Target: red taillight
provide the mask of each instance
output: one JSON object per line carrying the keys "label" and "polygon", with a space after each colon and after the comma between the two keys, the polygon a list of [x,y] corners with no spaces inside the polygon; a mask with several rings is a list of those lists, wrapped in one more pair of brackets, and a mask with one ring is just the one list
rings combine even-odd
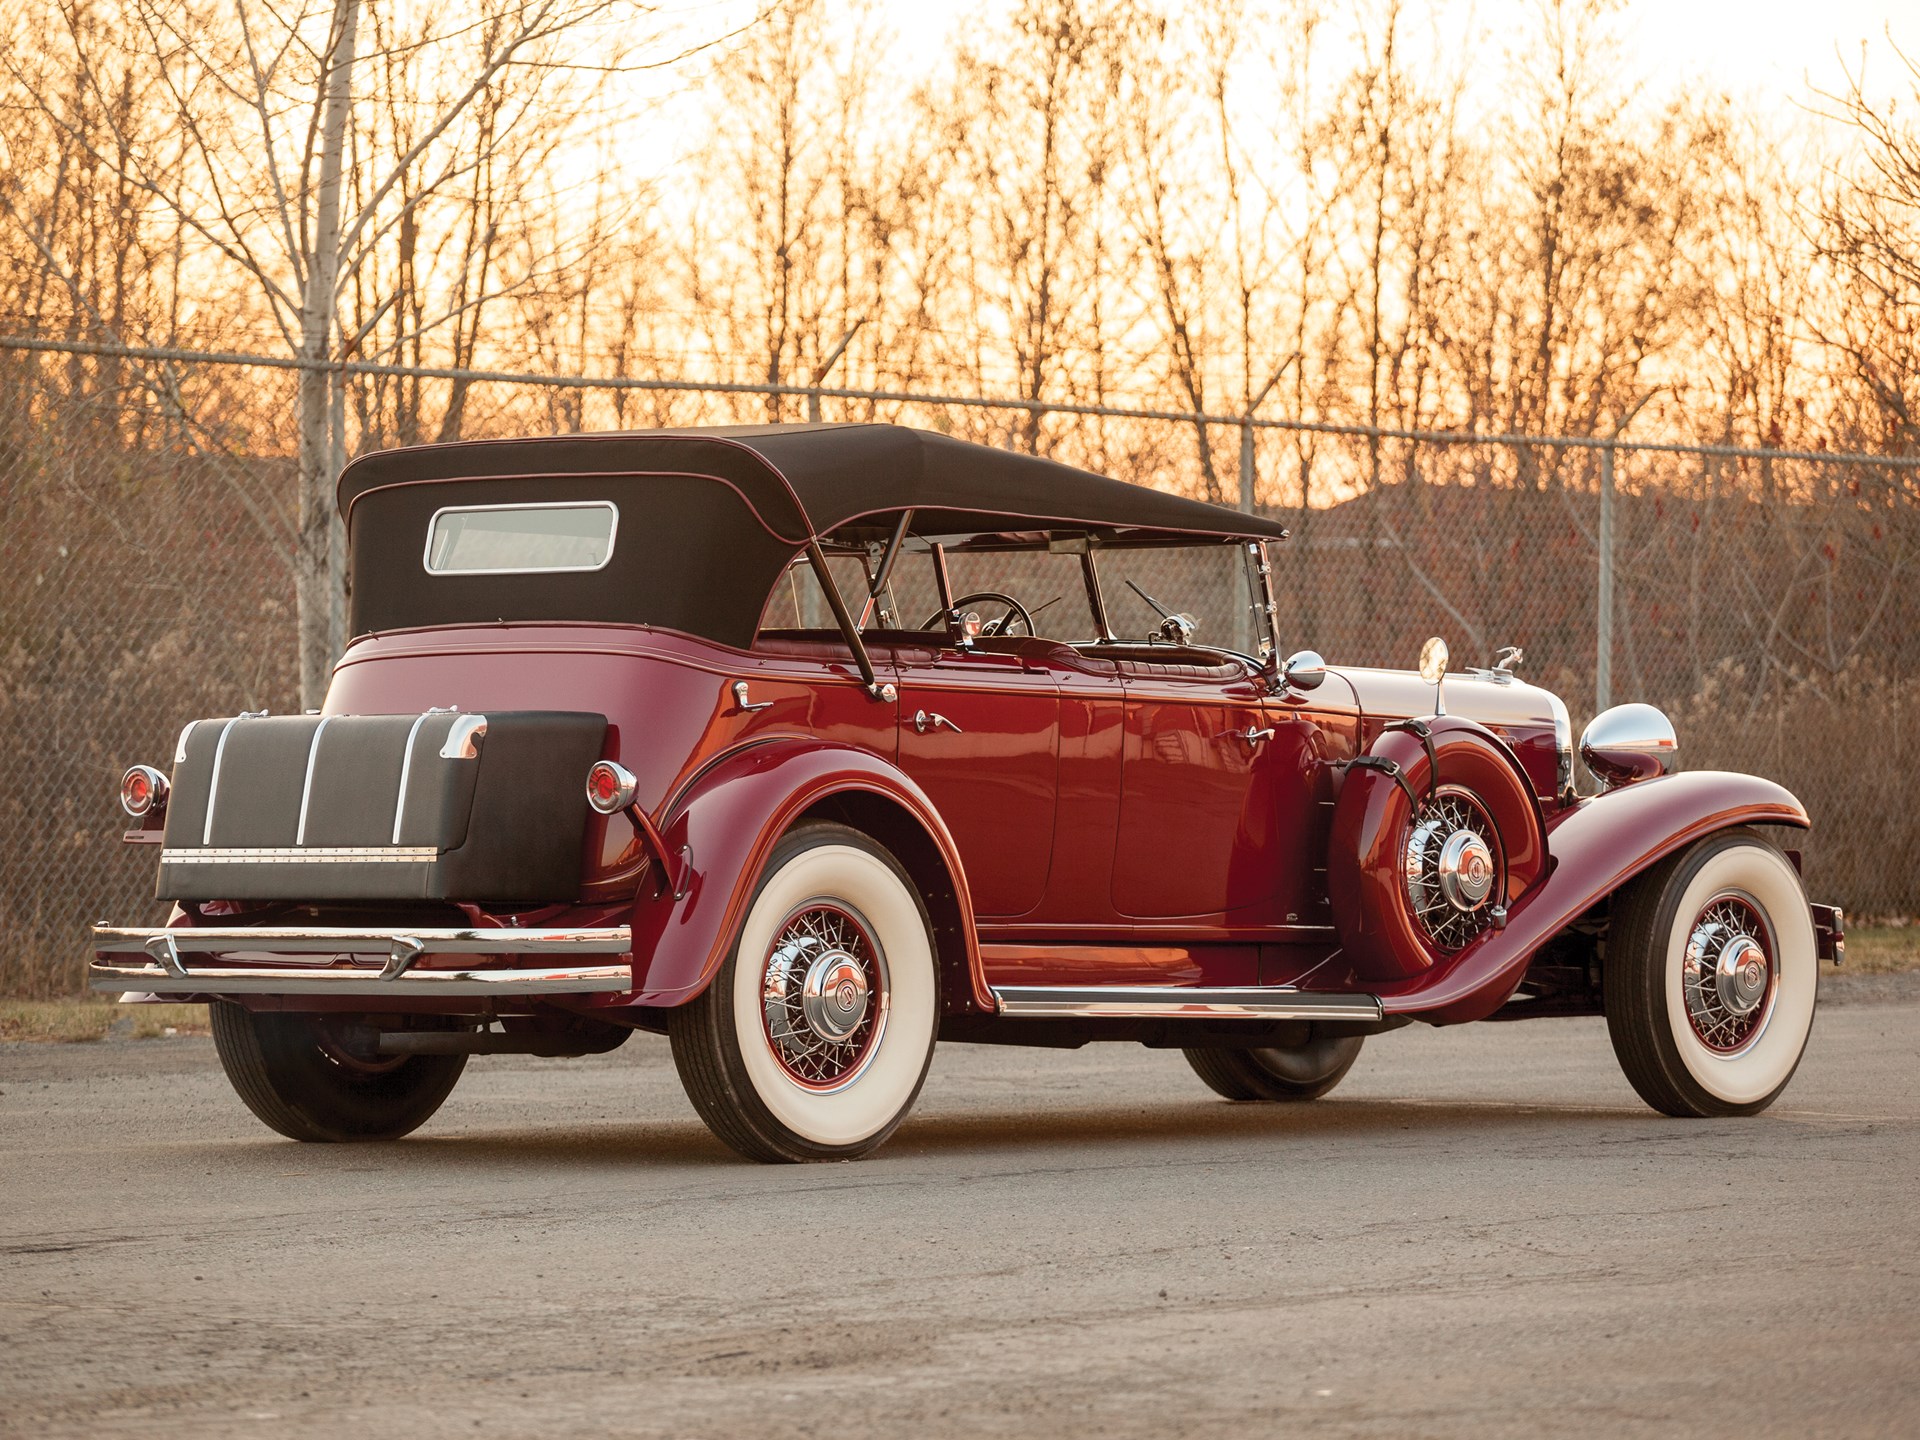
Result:
{"label": "red taillight", "polygon": [[587,779],[586,790],[590,805],[599,813],[609,815],[619,812],[632,803],[637,783],[635,777],[615,762],[602,760],[591,766]]}
{"label": "red taillight", "polygon": [[123,808],[129,816],[138,819],[165,807],[169,791],[169,783],[165,775],[150,766],[137,765],[128,769],[123,776],[120,787],[120,800]]}

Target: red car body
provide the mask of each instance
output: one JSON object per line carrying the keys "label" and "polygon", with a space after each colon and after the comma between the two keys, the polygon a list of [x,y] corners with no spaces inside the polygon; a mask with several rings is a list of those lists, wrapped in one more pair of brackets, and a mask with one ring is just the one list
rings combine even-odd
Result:
{"label": "red car body", "polygon": [[[176,882],[165,932],[105,928],[94,970],[99,989],[221,1001],[260,1014],[385,1015],[389,1031],[446,1022],[457,1036],[508,1028],[562,1054],[580,1025],[661,1030],[716,983],[777,847],[805,823],[833,822],[882,848],[909,879],[928,920],[937,965],[941,1039],[1067,1044],[1114,1038],[1198,1047],[1530,1014],[1602,1013],[1609,900],[1638,877],[1709,837],[1752,825],[1807,826],[1806,810],[1789,792],[1758,777],[1664,771],[1580,797],[1573,786],[1573,743],[1564,705],[1503,669],[1447,678],[1278,660],[1277,633],[1259,636],[1264,654],[1210,649],[1171,615],[1147,642],[1120,641],[1104,612],[1095,636],[1016,635],[1013,611],[982,633],[978,614],[960,613],[945,581],[950,556],[972,551],[1082,557],[1090,605],[1104,611],[1094,556],[1224,546],[1246,560],[1266,623],[1276,633],[1266,547],[1284,533],[1275,525],[1030,461],[876,425],[441,447],[360,461],[342,480],[354,539],[356,608],[382,607],[340,659],[322,714],[285,734],[307,744],[309,793],[325,720],[414,716],[399,782],[404,810],[422,722],[448,713],[485,718],[531,711],[605,718],[596,752],[627,781],[617,808],[585,808],[578,785],[562,823],[580,842],[577,884],[522,898],[304,894],[301,845],[217,847],[221,864],[287,876],[285,891],[221,893],[216,880]],[[500,581],[500,614],[449,616],[428,552],[424,579],[357,512],[386,505],[380,530],[438,532],[442,514],[479,495],[470,513],[536,509],[549,493],[584,511],[602,486],[673,483],[726,515],[682,514],[700,555],[650,550],[649,575],[662,605],[689,606],[687,576],[651,577],[653,567],[711,568],[700,585],[756,587],[749,635],[733,611],[708,623],[622,620],[583,570],[578,605],[543,598],[573,584],[573,570]],[[1444,789],[1473,799],[1495,887],[1458,916],[1460,943],[1438,944],[1409,904],[1410,831]],[[862,625],[829,562],[859,559],[863,580],[912,551],[940,571],[942,622],[926,630]],[[812,574],[835,618],[812,627],[769,624],[765,578]],[[173,860],[217,838],[209,787],[203,835],[167,828],[165,787],[134,839],[163,834]],[[520,933],[589,937],[590,964],[515,948]],[[928,458],[917,487],[893,493],[884,477],[919,446]],[[449,582],[483,612],[492,604],[483,568]],[[1838,912],[1818,910],[1810,921],[1828,955],[1839,945]],[[610,549],[631,541],[635,502],[622,498]],[[730,542],[757,558],[744,579],[726,568]],[[1653,752],[1627,743],[1615,757],[1630,765]]]}

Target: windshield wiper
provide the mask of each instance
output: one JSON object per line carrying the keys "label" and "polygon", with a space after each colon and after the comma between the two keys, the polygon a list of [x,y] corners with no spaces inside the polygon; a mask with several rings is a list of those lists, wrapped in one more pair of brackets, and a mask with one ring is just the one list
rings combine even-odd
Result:
{"label": "windshield wiper", "polygon": [[1171,620],[1176,618],[1175,614],[1136,584],[1130,578],[1124,582],[1163,619]]}

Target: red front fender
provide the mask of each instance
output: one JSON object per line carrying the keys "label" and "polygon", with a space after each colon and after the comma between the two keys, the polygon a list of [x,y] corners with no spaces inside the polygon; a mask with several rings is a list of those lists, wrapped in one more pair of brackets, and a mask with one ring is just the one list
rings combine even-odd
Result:
{"label": "red front fender", "polygon": [[944,865],[959,910],[957,935],[940,935],[944,960],[964,963],[974,1007],[991,1012],[996,1007],[985,980],[964,872],[950,833],[921,789],[892,763],[857,747],[794,737],[745,746],[720,758],[668,805],[658,824],[669,853],[690,852],[685,898],[657,894],[652,877],[644,881],[631,913],[637,992],[630,1004],[674,1006],[696,997],[712,979],[736,939],[770,849],[803,813],[838,794],[877,796],[897,807],[927,834]]}
{"label": "red front fender", "polygon": [[1464,949],[1421,975],[1375,987],[1387,1012],[1445,1024],[1482,1019],[1504,1004],[1519,983],[1535,951],[1588,909],[1664,857],[1715,831],[1748,823],[1809,827],[1806,809],[1788,790],[1767,780],[1739,773],[1702,771],[1646,780],[1583,802],[1552,820],[1548,829],[1550,874],[1510,907],[1506,929],[1486,932]]}

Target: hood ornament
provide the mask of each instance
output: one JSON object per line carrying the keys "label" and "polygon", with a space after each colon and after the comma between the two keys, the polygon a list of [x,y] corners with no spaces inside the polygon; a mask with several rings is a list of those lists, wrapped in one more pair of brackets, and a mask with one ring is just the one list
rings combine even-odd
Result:
{"label": "hood ornament", "polygon": [[1524,658],[1524,650],[1518,646],[1506,646],[1496,649],[1491,667],[1487,668],[1470,668],[1470,673],[1479,678],[1503,685],[1512,685],[1517,677],[1514,673]]}

